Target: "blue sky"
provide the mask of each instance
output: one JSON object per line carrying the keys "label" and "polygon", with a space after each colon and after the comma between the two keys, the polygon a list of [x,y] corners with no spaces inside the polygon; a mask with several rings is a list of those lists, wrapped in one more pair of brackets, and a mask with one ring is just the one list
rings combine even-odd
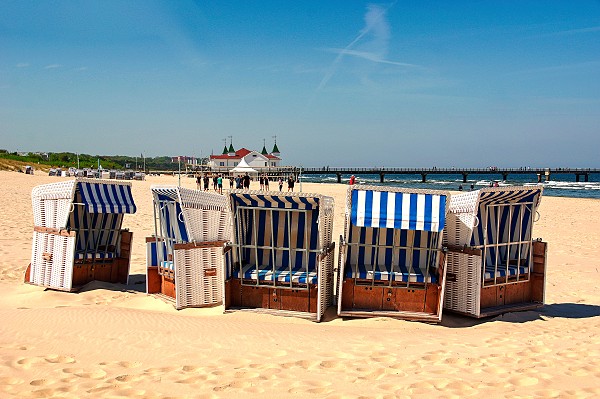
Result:
{"label": "blue sky", "polygon": [[492,2],[464,1],[371,3],[352,1],[0,1],[0,147],[13,151],[68,151],[94,154],[203,155],[222,152],[224,137],[233,136],[233,146],[261,150],[264,138],[270,151],[275,134],[285,165],[387,167],[451,166],[547,166],[598,167],[600,140],[600,1],[514,1]]}

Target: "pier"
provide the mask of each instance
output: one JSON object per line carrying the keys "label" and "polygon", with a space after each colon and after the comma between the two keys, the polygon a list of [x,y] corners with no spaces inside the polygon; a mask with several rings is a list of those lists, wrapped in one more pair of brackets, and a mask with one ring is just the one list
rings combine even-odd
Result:
{"label": "pier", "polygon": [[321,167],[323,168],[301,168],[301,173],[305,175],[310,175],[325,174],[336,175],[338,183],[341,183],[343,175],[380,175],[380,183],[384,183],[384,179],[386,175],[420,175],[423,182],[427,182],[427,175],[462,175],[463,182],[466,183],[469,175],[498,175],[503,180],[507,180],[509,175],[514,174],[536,174],[539,182],[546,181],[550,181],[552,175],[561,174],[570,174],[575,175],[576,182],[588,182],[590,173],[600,173],[600,168],[435,168],[337,168]]}

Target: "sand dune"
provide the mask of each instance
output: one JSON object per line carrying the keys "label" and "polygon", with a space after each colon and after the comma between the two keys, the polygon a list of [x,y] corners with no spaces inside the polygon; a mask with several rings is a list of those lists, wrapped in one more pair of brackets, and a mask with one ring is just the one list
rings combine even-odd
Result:
{"label": "sand dune", "polygon": [[[533,231],[549,243],[546,307],[538,312],[513,313],[486,320],[474,320],[445,313],[442,325],[431,325],[381,318],[352,320],[335,318],[335,309],[330,309],[324,322],[316,324],[305,320],[242,312],[222,314],[222,308],[174,310],[172,304],[144,293],[145,250],[143,238],[153,232],[153,217],[149,187],[153,184],[177,184],[176,177],[150,177],[145,182],[133,182],[133,192],[139,212],[125,217],[124,225],[134,232],[131,279],[129,286],[93,282],[78,293],[55,292],[23,283],[23,273],[31,257],[32,217],[30,194],[35,185],[59,180],[55,177],[0,172],[0,290],[0,397],[36,398],[43,397],[138,397],[142,398],[301,397],[354,398],[434,397],[454,398],[473,397],[558,397],[591,398],[600,396],[600,271],[600,200],[543,197],[540,218]],[[335,241],[343,231],[345,186],[303,183],[303,191],[334,195],[336,202]],[[196,187],[193,179],[181,178],[185,187]]]}

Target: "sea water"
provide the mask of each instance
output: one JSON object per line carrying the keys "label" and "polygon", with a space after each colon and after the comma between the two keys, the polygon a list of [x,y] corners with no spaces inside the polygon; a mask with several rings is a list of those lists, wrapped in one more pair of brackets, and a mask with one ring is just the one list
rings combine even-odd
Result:
{"label": "sea water", "polygon": [[[500,174],[471,174],[465,184],[461,174],[452,175],[450,174],[444,175],[428,174],[427,181],[423,183],[420,175],[401,175],[385,174],[384,183],[380,183],[380,175],[356,175],[357,184],[381,185],[411,188],[450,190],[457,191],[462,186],[463,191],[469,191],[472,184],[475,190],[485,187],[489,187],[493,182],[498,182],[499,186],[537,185],[537,174],[531,174],[509,174],[507,181],[502,181]],[[600,174],[592,172],[589,176],[589,182],[576,182],[575,174],[559,174],[551,175],[551,181],[539,183],[544,187],[544,195],[565,197],[588,198],[600,198]],[[329,173],[320,175],[302,175],[300,179],[304,182],[337,183],[337,176]],[[350,175],[342,175],[342,183],[347,185]]]}

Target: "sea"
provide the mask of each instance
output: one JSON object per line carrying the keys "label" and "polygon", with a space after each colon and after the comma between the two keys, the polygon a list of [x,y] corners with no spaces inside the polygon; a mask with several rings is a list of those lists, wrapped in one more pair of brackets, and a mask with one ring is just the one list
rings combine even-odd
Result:
{"label": "sea", "polygon": [[[507,186],[534,185],[541,184],[544,188],[544,196],[549,196],[583,198],[600,198],[600,173],[589,173],[589,182],[576,182],[575,174],[557,174],[551,175],[551,181],[538,183],[536,174],[520,174],[508,175],[508,180],[502,182],[500,174],[470,174],[467,182],[463,183],[462,174],[450,175],[442,175],[428,174],[426,183],[422,183],[420,175],[401,175],[385,174],[384,183],[380,183],[380,175],[356,175],[356,184],[362,184],[431,189],[458,191],[462,185],[462,191],[469,191],[472,185],[475,190],[484,187],[488,187],[495,182],[500,186]],[[300,178],[302,182],[329,183],[337,183],[337,177],[333,174],[324,174],[320,175],[302,175]],[[351,175],[342,175],[342,183],[347,184]]]}

